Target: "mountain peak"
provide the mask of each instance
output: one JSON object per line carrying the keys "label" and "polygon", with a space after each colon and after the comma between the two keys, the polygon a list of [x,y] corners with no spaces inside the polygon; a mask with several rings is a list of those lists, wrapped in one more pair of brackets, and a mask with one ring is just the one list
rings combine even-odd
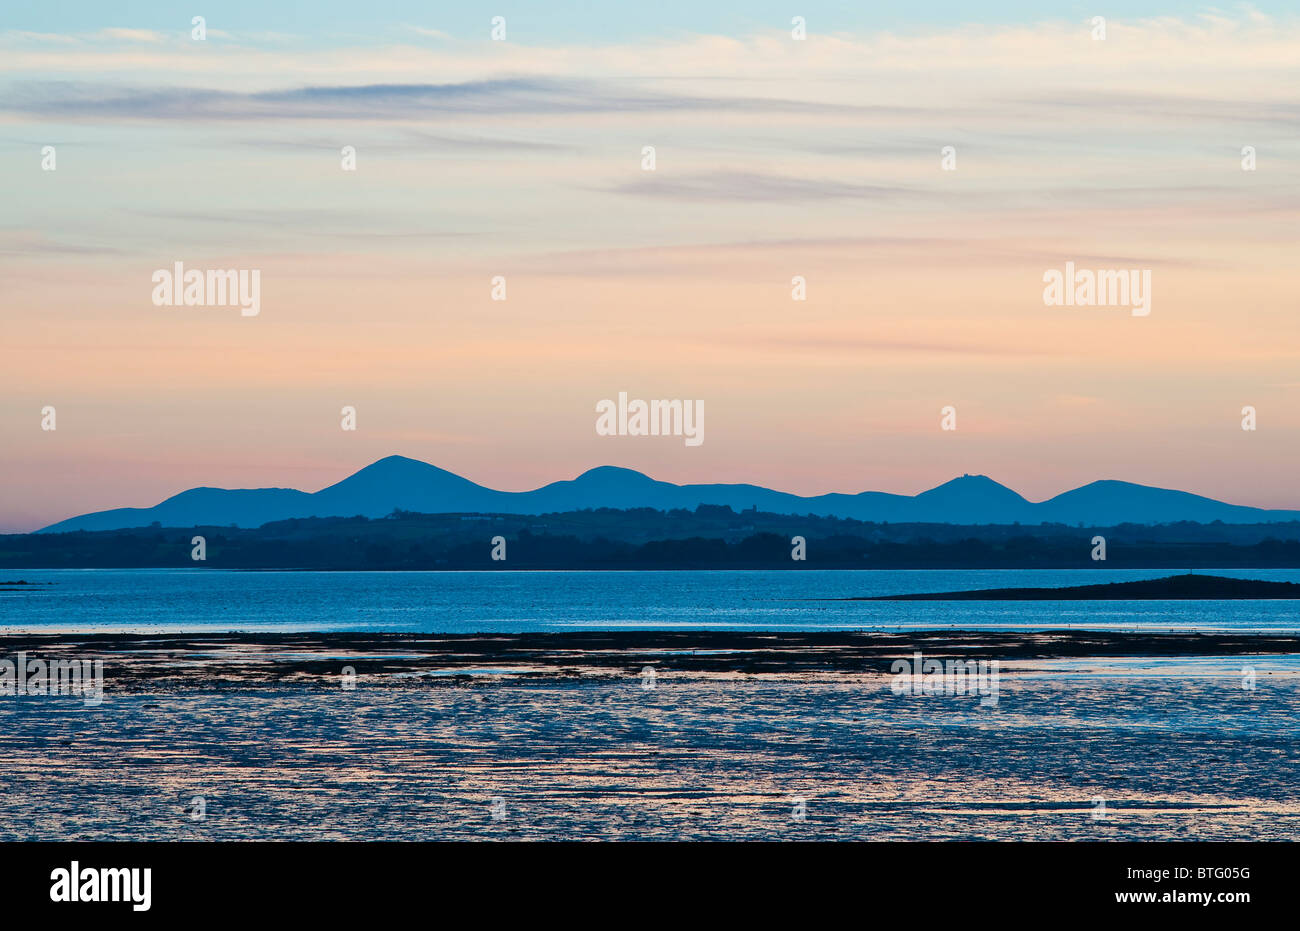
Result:
{"label": "mountain peak", "polygon": [[354,475],[372,471],[381,471],[385,472],[402,469],[432,469],[443,471],[429,463],[401,455],[391,455],[377,460],[359,470]]}
{"label": "mountain peak", "polygon": [[603,483],[614,483],[635,482],[646,483],[655,481],[648,476],[638,471],[622,467],[603,465],[588,470],[580,474],[574,481],[599,481]]}
{"label": "mountain peak", "polygon": [[454,473],[424,461],[403,456],[393,455],[377,460],[323,491],[327,492],[334,488],[378,484],[396,484],[437,482],[455,485],[462,484],[478,488],[482,487]]}
{"label": "mountain peak", "polygon": [[207,525],[255,527],[272,520],[319,517],[384,517],[396,510],[433,514],[460,513],[534,514],[601,508],[693,509],[701,504],[726,505],[740,511],[750,507],[776,514],[812,514],[872,521],[963,524],[967,525],[1053,522],[1109,527],[1127,522],[1152,524],[1180,521],[1250,523],[1300,519],[1300,511],[1272,511],[1236,506],[1187,493],[1108,479],[1091,483],[1036,504],[985,475],[968,473],[914,496],[873,493],[803,497],[754,485],[718,484],[676,484],[660,481],[633,469],[604,465],[586,471],[573,480],[557,481],[531,491],[509,492],[491,489],[421,460],[393,454],[378,460],[335,484],[314,493],[274,488],[234,490],[195,487],[149,509],[126,508],[79,516],[47,527],[45,531],[104,530],[146,526],[157,520],[170,528]]}
{"label": "mountain peak", "polygon": [[918,498],[929,496],[946,496],[953,493],[968,495],[974,494],[993,495],[1015,499],[1022,502],[1026,500],[1018,493],[985,475],[967,473],[919,494]]}

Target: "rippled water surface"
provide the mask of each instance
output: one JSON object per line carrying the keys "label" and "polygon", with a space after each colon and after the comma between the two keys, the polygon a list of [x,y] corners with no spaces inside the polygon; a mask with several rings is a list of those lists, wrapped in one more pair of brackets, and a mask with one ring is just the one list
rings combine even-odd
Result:
{"label": "rippled water surface", "polygon": [[[65,651],[108,650],[108,640],[74,634],[201,632],[207,639],[173,656],[153,641],[113,648],[104,703],[92,708],[74,696],[0,696],[0,839],[944,839],[1298,839],[1300,833],[1300,651],[1254,655],[1114,656],[1115,635],[1087,639],[1109,655],[1007,661],[996,707],[971,697],[894,695],[881,673],[853,666],[835,671],[744,673],[725,643],[692,653],[695,669],[716,657],[715,673],[677,673],[668,649],[652,689],[637,674],[646,659],[590,674],[558,665],[502,664],[503,653],[465,654],[450,671],[432,661],[406,670],[419,637],[386,639],[364,656],[326,645],[300,655],[292,642],[276,654],[313,672],[302,677],[250,679],[240,673],[268,655],[264,643],[219,632],[347,631],[419,634],[654,630],[793,631],[960,629],[990,632],[1069,628],[1300,633],[1294,601],[862,603],[816,599],[992,587],[1073,585],[1161,576],[1161,571],[377,573],[203,571],[11,571],[0,578],[50,584],[0,594],[0,633],[59,633]],[[371,663],[353,691],[339,687],[337,669]],[[1300,582],[1300,571],[1261,570],[1220,574]],[[18,649],[56,649],[56,644],[29,636]],[[204,800],[202,821],[189,815],[195,798]]]}
{"label": "rippled water surface", "polygon": [[[1008,675],[996,709],[967,698],[894,696],[882,678],[661,678],[653,691],[636,681],[478,682],[462,687],[323,689],[278,687],[253,693],[215,691],[112,696],[97,710],[69,698],[0,700],[0,742],[8,762],[0,782],[0,839],[139,838],[250,839],[630,838],[643,839],[1296,839],[1300,834],[1296,725],[1300,697],[1294,669],[1268,686],[1245,692],[1228,677],[1073,679]],[[207,815],[195,822],[186,811],[195,797],[203,797]],[[805,799],[807,819],[792,818],[799,798]]]}
{"label": "rippled water surface", "polygon": [[[0,578],[46,583],[28,591],[0,592],[0,631],[73,630],[130,631],[227,630],[491,632],[587,629],[922,629],[951,627],[998,630],[1076,625],[1096,629],[1169,629],[1300,630],[1300,601],[991,602],[851,602],[818,600],[902,593],[1012,587],[1051,587],[1153,578],[1170,574],[1169,570],[985,570],[570,572],[247,572],[197,570],[0,570]],[[1200,572],[1300,583],[1300,570],[1204,570]]]}

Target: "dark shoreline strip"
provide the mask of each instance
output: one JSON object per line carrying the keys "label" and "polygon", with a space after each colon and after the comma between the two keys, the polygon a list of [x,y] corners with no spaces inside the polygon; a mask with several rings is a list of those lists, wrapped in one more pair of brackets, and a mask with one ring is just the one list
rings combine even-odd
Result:
{"label": "dark shoreline strip", "polygon": [[1300,584],[1204,575],[1189,573],[1156,579],[1078,586],[1047,588],[1012,588],[845,598],[828,600],[863,601],[989,600],[993,601],[1144,600],[1300,600]]}
{"label": "dark shoreline strip", "polygon": [[423,688],[435,679],[450,685],[482,667],[528,677],[629,676],[650,665],[660,673],[728,673],[767,674],[887,672],[893,660],[919,651],[933,658],[1044,659],[1131,656],[1163,657],[1300,654],[1300,635],[1114,632],[1078,630],[999,632],[947,630],[916,632],[813,632],[655,631],[498,634],[273,633],[158,635],[84,634],[0,635],[0,659],[13,659],[20,652],[42,660],[103,658],[106,686],[127,690],[157,687],[221,688],[298,683],[336,684],[343,666],[352,666],[359,676],[417,675],[402,681]]}

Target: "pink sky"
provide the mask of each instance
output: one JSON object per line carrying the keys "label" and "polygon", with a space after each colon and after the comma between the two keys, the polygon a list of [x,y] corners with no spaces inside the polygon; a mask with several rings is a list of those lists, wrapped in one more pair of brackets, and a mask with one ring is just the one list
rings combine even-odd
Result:
{"label": "pink sky", "polygon": [[[1102,477],[1184,489],[1245,505],[1299,508],[1300,392],[1297,248],[1300,170],[1293,101],[1300,37],[1294,23],[1157,21],[1115,25],[1105,43],[1063,24],[897,36],[814,37],[796,49],[783,36],[695,37],[637,47],[554,47],[334,50],[340,70],[322,77],[311,59],[234,46],[199,64],[178,49],[101,41],[61,53],[10,37],[2,80],[37,80],[26,105],[0,111],[0,195],[14,208],[0,232],[4,338],[0,353],[0,530],[25,531],[87,510],[149,505],[193,485],[322,487],[389,453],[421,458],[493,487],[520,491],[611,463],[677,482],[747,481],[802,494],[871,490],[916,493],[964,472],[987,474],[1036,501]],[[262,313],[246,319],[234,308],[154,307],[150,274],[179,260],[192,268],[259,268]],[[636,397],[704,399],[707,440],[596,436],[594,404],[623,390]],[[1045,307],[1042,274],[1069,261],[1091,269],[1150,269],[1152,314],[1137,318],[1121,307]],[[179,116],[142,89],[219,91],[220,109]],[[398,83],[433,87],[412,98],[390,92],[329,93],[305,103],[288,91],[306,86],[362,87]],[[340,430],[341,406],[358,407],[358,431]],[[339,148],[357,147],[358,171],[340,170]],[[958,430],[939,430],[942,406],[958,408]],[[57,171],[41,171],[41,147],[57,147]],[[1258,430],[1241,430],[1242,406],[1258,409]],[[489,299],[495,275],[507,277],[508,300]],[[794,275],[807,278],[808,300],[790,300]],[[957,170],[941,170],[942,146],[957,147]],[[642,146],[656,146],[656,171],[641,170]],[[57,430],[40,429],[45,405],[57,408]],[[1241,170],[1245,145],[1257,147],[1257,170]],[[86,80],[77,91],[41,79]]]}

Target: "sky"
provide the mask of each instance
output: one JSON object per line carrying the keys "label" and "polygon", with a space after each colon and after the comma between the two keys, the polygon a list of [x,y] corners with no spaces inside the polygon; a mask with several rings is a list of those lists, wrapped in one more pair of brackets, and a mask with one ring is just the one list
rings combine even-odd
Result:
{"label": "sky", "polygon": [[[1112,11],[1074,3],[686,4],[224,3],[206,16],[206,39],[192,37],[193,7],[159,2],[7,4],[0,22],[0,532],[27,531],[88,510],[150,505],[192,486],[321,488],[390,453],[420,458],[492,487],[521,491],[612,463],[675,482],[751,482],[804,495],[872,490],[914,494],[964,473],[986,474],[1037,501],[1096,479],[1125,479],[1263,507],[1300,508],[1300,303],[1296,257],[1300,226],[1300,6],[1136,2]],[[627,395],[704,401],[706,441],[596,434],[596,403]],[[1079,269],[1150,271],[1150,314],[1138,317],[1122,306],[1046,306],[1043,275],[1070,262]],[[152,275],[179,262],[186,268],[259,270],[260,309],[155,305]],[[343,406],[356,408],[356,430],[340,429]],[[956,408],[956,430],[940,429],[944,407]],[[1255,408],[1257,430],[1242,430],[1243,407]],[[505,17],[505,39],[491,38],[493,16]],[[495,277],[506,279],[506,300],[491,299]],[[355,148],[355,170],[343,170],[342,147]],[[804,17],[806,39],[792,38],[792,17]],[[794,277],[806,281],[806,300],[792,300]]]}

